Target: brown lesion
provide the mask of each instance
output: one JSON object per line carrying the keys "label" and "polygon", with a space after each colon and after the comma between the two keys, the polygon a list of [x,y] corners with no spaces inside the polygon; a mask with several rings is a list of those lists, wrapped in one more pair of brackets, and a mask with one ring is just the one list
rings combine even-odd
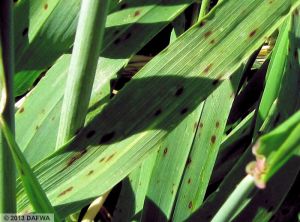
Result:
{"label": "brown lesion", "polygon": [[166,147],[163,152],[164,157],[168,152],[168,148]]}
{"label": "brown lesion", "polygon": [[113,153],[115,154],[110,155],[106,160],[105,162],[109,162],[111,159],[112,161],[112,159],[115,155],[117,153]]}
{"label": "brown lesion", "polygon": [[187,162],[186,160],[186,164],[187,168],[191,163],[192,161],[191,157],[188,157]]}
{"label": "brown lesion", "polygon": [[141,14],[140,10],[136,10],[138,11],[135,11],[134,16],[135,17],[140,15]]}
{"label": "brown lesion", "polygon": [[211,138],[211,142],[213,145],[216,141],[216,135],[213,135]]}
{"label": "brown lesion", "polygon": [[67,164],[66,168],[67,167],[71,166],[74,162],[81,158],[87,151],[85,148],[84,150],[83,150],[76,154],[68,160]]}
{"label": "brown lesion", "polygon": [[94,170],[90,170],[87,175],[89,176],[89,175],[93,174]]}
{"label": "brown lesion", "polygon": [[23,108],[25,107],[22,107],[19,109],[19,113],[23,113],[25,109]]}
{"label": "brown lesion", "polygon": [[199,24],[199,25],[200,28],[204,27],[204,26],[206,23],[205,19],[204,21],[203,19]]}
{"label": "brown lesion", "polygon": [[251,31],[249,35],[250,39],[251,38],[256,34],[257,30],[256,28],[255,30]]}
{"label": "brown lesion", "polygon": [[207,74],[210,70],[212,68],[213,64],[209,64],[204,70],[204,73]]}
{"label": "brown lesion", "polygon": [[58,197],[60,197],[72,191],[73,189],[72,185],[71,187],[68,188],[59,194]]}
{"label": "brown lesion", "polygon": [[207,38],[212,35],[212,31],[207,31],[204,35],[205,38]]}

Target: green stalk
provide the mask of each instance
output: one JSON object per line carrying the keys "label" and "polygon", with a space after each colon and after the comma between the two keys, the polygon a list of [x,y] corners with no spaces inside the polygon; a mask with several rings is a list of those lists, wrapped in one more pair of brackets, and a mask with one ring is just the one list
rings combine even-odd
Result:
{"label": "green stalk", "polygon": [[216,214],[212,220],[212,222],[226,222],[230,221],[231,217],[236,213],[236,209],[238,209],[241,203],[242,204],[247,198],[248,200],[248,196],[255,188],[254,178],[252,176],[248,175],[240,182],[240,183],[225,202]]}
{"label": "green stalk", "polygon": [[98,59],[103,39],[108,8],[109,4],[109,0],[87,0],[82,1],[79,18],[72,55],[64,98],[57,140],[57,148],[58,148],[74,136],[79,129],[83,127],[88,108],[90,98]]}
{"label": "green stalk", "polygon": [[[1,111],[3,111],[3,117],[8,124],[12,131],[12,136],[14,136],[14,131],[15,127],[14,120],[14,105],[13,84],[14,64],[13,21],[13,17],[12,2],[14,1],[9,0],[5,0],[0,2],[0,73],[2,82],[1,83],[2,92],[1,99]],[[15,168],[13,160],[7,144],[1,132],[0,139],[0,184],[0,195],[1,199],[0,204],[0,213],[12,213],[16,212],[16,183]]]}
{"label": "green stalk", "polygon": [[35,211],[39,213],[53,213],[54,215],[55,221],[61,221],[58,216],[51,204],[42,188],[30,167],[28,163],[16,142],[13,134],[10,129],[8,125],[2,116],[0,116],[0,123],[2,132],[6,140],[12,156],[16,164],[17,170],[19,174],[23,184],[24,188],[29,199]]}
{"label": "green stalk", "polygon": [[201,20],[208,12],[210,4],[210,0],[202,0],[200,11],[199,16],[199,20]]}

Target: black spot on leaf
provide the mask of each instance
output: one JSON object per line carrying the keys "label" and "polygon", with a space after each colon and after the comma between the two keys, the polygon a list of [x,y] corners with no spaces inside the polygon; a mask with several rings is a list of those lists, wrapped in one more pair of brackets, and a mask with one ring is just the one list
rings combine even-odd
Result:
{"label": "black spot on leaf", "polygon": [[96,131],[94,130],[89,131],[86,135],[86,139],[87,137],[88,139],[95,135]]}
{"label": "black spot on leaf", "polygon": [[115,132],[111,132],[109,133],[108,133],[102,136],[101,141],[100,139],[100,144],[109,142],[115,135]]}

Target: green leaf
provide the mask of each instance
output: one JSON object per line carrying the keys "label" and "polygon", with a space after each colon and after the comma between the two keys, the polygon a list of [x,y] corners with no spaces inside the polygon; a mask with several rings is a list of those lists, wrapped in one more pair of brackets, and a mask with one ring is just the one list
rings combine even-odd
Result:
{"label": "green leaf", "polygon": [[288,161],[291,157],[299,152],[300,144],[300,140],[299,136],[300,130],[300,112],[298,112],[291,117],[274,130],[267,134],[261,137],[253,148],[253,152],[256,157],[256,161],[248,165],[247,168],[248,173],[254,176],[257,187],[264,188],[268,180]]}
{"label": "green leaf", "polygon": [[[271,3],[266,1],[254,0],[244,0],[237,2],[233,0],[223,1],[206,17],[206,21],[197,24],[166,49],[148,63],[104,109],[101,113],[84,128],[73,141],[53,155],[40,163],[34,168],[54,206],[67,204],[84,199],[88,199],[104,193],[130,173],[146,157],[159,141],[218,86],[222,80],[228,78],[262,43],[281,23],[293,8],[298,5],[300,1],[288,1],[278,0]],[[21,191],[19,195],[20,210],[25,210],[28,206]],[[231,10],[242,12],[241,16],[237,17],[225,16]],[[183,88],[184,92],[177,97],[175,93]],[[238,35],[240,44],[234,44]],[[232,51],[232,44],[236,45],[236,49]],[[72,210],[72,206],[68,205],[68,210]],[[67,213],[64,207],[59,209]],[[114,126],[109,130],[107,126]],[[85,188],[86,192],[82,192]]]}
{"label": "green leaf", "polygon": [[[179,5],[168,4],[140,6],[139,9],[144,12],[135,19],[138,23],[131,23],[123,25],[126,21],[122,18],[129,18],[129,23],[133,14],[137,8],[129,8],[124,11],[116,12],[108,17],[107,25],[110,21],[112,27],[106,38],[104,54],[110,53],[111,57],[117,57],[119,53],[118,46],[114,42],[116,38],[121,38],[126,48],[121,52],[126,53],[126,57],[119,59],[113,59],[100,57],[93,87],[89,111],[87,118],[87,122],[100,112],[104,104],[109,101],[110,85],[110,79],[128,62],[129,58],[138,51],[164,27],[169,23],[188,6],[189,1],[181,1]],[[24,103],[16,114],[16,122],[18,123],[16,127],[16,138],[27,158],[30,164],[34,164],[54,151],[60,115],[61,105],[66,79],[67,71],[70,60],[70,56],[64,54],[47,73],[45,77],[40,82],[30,93],[25,99]],[[130,39],[122,38],[127,35],[126,33],[133,33]],[[41,146],[43,146],[43,152],[39,151]],[[119,34],[112,34],[117,31]],[[144,33],[142,30],[148,30]],[[47,143],[43,142],[47,139]],[[39,155],[35,155],[38,151]],[[154,24],[149,26],[148,24]]]}
{"label": "green leaf", "polygon": [[17,144],[14,139],[14,136],[2,116],[0,118],[1,130],[5,137],[16,165],[19,174],[27,196],[34,209],[38,213],[53,213],[54,215],[55,221],[61,221],[51,204],[42,188],[29,165],[26,160]]}
{"label": "green leaf", "polygon": [[178,194],[175,208],[173,218],[174,221],[184,221],[198,209],[202,204],[216,159],[222,139],[226,123],[234,97],[232,96],[236,93],[238,86],[244,67],[241,67],[235,74],[231,80],[225,80],[222,84],[211,96],[206,99],[199,123],[199,127],[192,146],[189,159],[189,164],[186,165],[181,185]]}

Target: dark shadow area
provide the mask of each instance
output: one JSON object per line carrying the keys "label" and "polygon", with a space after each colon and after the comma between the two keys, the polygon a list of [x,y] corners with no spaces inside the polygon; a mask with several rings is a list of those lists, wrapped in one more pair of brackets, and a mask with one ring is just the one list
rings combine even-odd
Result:
{"label": "dark shadow area", "polygon": [[89,198],[87,199],[86,199],[79,201],[68,203],[69,204],[58,205],[54,207],[58,214],[59,215],[62,217],[66,217],[66,216],[75,212],[79,210],[83,207],[92,202],[95,198]]}
{"label": "dark shadow area", "polygon": [[167,222],[168,220],[166,216],[161,210],[152,200],[147,197],[146,197],[145,201],[144,210],[142,214],[142,221],[149,222]]}
{"label": "dark shadow area", "polygon": [[[98,116],[91,120],[89,124],[79,132],[76,139],[66,148],[65,152],[77,150],[84,150],[88,144],[96,146],[103,144],[112,144],[125,139],[131,136],[146,130],[157,129],[163,130],[169,132],[175,127],[205,99],[217,88],[221,81],[200,77],[186,78],[174,76],[176,75],[163,76],[159,76],[144,78],[137,78],[130,81],[111,101],[102,111]],[[165,89],[163,90],[155,90],[157,89]]]}
{"label": "dark shadow area", "polygon": [[[271,217],[277,210],[276,205],[271,205],[284,199],[286,192],[291,188],[286,186],[291,185],[296,176],[299,171],[297,168],[295,171],[295,167],[299,165],[300,158],[295,156],[283,167],[274,175],[268,183],[266,188],[263,190],[256,189],[254,193],[250,194],[249,199],[252,197],[251,201],[233,221],[238,222],[248,222],[254,221],[255,216],[258,216],[258,213],[263,211]],[[232,190],[238,183],[239,182],[232,182],[230,186],[220,186],[218,191],[209,196],[200,209],[195,212],[187,221],[194,221],[209,222],[217,212],[225,201]]]}
{"label": "dark shadow area", "polygon": [[288,194],[286,198],[280,207],[270,220],[270,222],[275,222],[298,221],[298,214],[300,210],[300,201],[299,203],[300,195],[299,189],[300,185],[300,174],[298,173],[296,180],[293,185]]}
{"label": "dark shadow area", "polygon": [[114,208],[111,208],[112,217],[114,222],[132,221],[132,219],[135,215],[135,210],[136,204],[135,195],[130,182],[129,177],[126,177],[121,183],[122,185],[120,195],[115,199],[117,202]]}
{"label": "dark shadow area", "polygon": [[255,104],[259,101],[264,88],[265,77],[267,72],[268,64],[269,66],[269,61],[266,61],[258,71],[254,74],[252,78],[243,90],[236,98],[232,106],[230,114],[228,119],[227,124],[233,124],[238,120],[243,118],[248,114],[251,109],[251,108],[255,108]]}
{"label": "dark shadow area", "polygon": [[[69,1],[61,1],[52,12],[50,16],[29,45],[28,34],[30,32],[29,15],[30,1],[15,1],[15,25],[16,67],[15,84],[16,88],[15,95],[21,95],[32,86],[37,78],[54,63],[59,56],[70,51],[74,41],[76,25],[78,17],[70,16],[76,14],[79,9],[80,4],[76,1],[71,7],[67,6]],[[124,58],[128,58],[136,53],[165,27],[170,23],[162,18],[162,22],[154,23],[138,23],[107,27],[104,36],[104,49],[102,51],[101,56],[108,58],[120,59]],[[135,12],[128,12],[128,16],[132,16],[137,18],[143,15],[139,7],[150,5],[172,5],[183,4],[182,0],[168,0],[162,1],[155,0],[135,1],[123,1],[118,5],[114,2],[111,7],[111,11],[125,10],[132,7],[137,7]],[[49,21],[53,18],[58,18],[62,17],[60,12],[62,7],[67,16],[58,28]],[[43,10],[49,10],[46,2]],[[53,33],[53,28],[57,29]]]}
{"label": "dark shadow area", "polygon": [[[233,168],[232,170],[226,177],[216,191],[209,196],[208,197],[204,202],[200,209],[197,210],[186,220],[192,222],[196,221],[203,222],[210,222],[213,217],[218,211],[228,197],[239,182],[246,176],[246,172],[236,169]],[[239,162],[246,163],[243,165],[238,167],[245,169],[246,165],[251,161],[254,159],[253,155],[250,149],[248,149],[242,157],[242,159],[240,158]],[[234,173],[234,177],[228,175]],[[254,194],[250,194],[251,197]]]}

